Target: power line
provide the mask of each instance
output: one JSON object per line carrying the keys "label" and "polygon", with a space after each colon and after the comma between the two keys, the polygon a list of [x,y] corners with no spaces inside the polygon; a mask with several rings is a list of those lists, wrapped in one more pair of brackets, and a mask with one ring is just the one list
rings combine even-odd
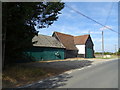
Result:
{"label": "power line", "polygon": [[71,9],[77,13],[85,17],[98,24],[114,32],[120,34],[120,33],[107,26],[106,26],[95,20],[82,13],[79,11],[78,11],[75,9],[71,7],[66,4],[66,8],[67,6],[70,10]]}
{"label": "power line", "polygon": [[[104,33],[102,29],[102,58],[104,58]],[[114,3],[115,2],[113,2],[109,11],[108,12],[106,20],[104,25],[106,25],[108,20],[113,7]]]}
{"label": "power line", "polygon": [[109,18],[114,5],[114,2],[113,2],[108,13],[108,15],[106,19],[105,24],[106,25]]}

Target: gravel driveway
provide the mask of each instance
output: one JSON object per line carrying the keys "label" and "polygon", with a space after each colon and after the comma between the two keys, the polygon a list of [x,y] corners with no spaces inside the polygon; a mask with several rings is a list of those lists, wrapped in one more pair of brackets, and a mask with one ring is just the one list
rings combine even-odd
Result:
{"label": "gravel driveway", "polygon": [[32,66],[44,68],[51,68],[52,69],[53,68],[58,69],[65,70],[65,71],[78,68],[82,68],[82,67],[91,65],[93,61],[85,60],[76,60],[72,61],[74,60],[70,60],[68,61],[64,61],[50,62],[39,62],[31,63],[28,65]]}

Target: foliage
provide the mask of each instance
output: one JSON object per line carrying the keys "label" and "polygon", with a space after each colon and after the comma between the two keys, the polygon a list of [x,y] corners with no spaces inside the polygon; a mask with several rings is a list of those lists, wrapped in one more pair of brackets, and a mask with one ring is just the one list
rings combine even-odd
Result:
{"label": "foliage", "polygon": [[[104,52],[104,55],[113,55],[115,53],[109,52]],[[102,52],[95,52],[95,54],[102,54]]]}
{"label": "foliage", "polygon": [[120,54],[120,47],[117,53],[119,56]]}
{"label": "foliage", "polygon": [[2,39],[3,47],[3,51],[4,49],[4,44],[5,46],[5,61],[6,63],[13,62],[15,61],[13,60],[20,59],[18,58],[22,57],[22,52],[27,49],[31,47],[32,47],[32,38],[39,33],[36,31],[35,26],[38,28],[46,28],[53,24],[53,22],[57,20],[58,18],[58,14],[60,14],[60,12],[64,7],[64,3],[60,2],[25,2],[6,2],[2,3],[2,5],[3,8],[2,11],[2,16],[3,30],[2,35],[3,41]]}
{"label": "foliage", "polygon": [[105,52],[104,55],[113,55],[115,53],[109,52]]}
{"label": "foliage", "polygon": [[103,54],[100,52],[95,52],[95,54]]}

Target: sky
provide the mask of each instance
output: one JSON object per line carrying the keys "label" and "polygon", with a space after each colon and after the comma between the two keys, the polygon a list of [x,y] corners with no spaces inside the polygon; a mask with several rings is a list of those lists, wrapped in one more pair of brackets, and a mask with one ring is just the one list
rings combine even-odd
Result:
{"label": "sky", "polygon": [[[58,20],[53,23],[49,28],[40,29],[36,29],[39,31],[39,34],[47,35],[51,36],[53,33],[55,31],[63,33],[68,34],[75,36],[81,35],[90,34],[91,37],[94,44],[94,48],[95,52],[102,52],[102,29],[104,33],[104,51],[107,52],[114,52],[116,51],[115,46],[115,44],[117,49],[118,47],[118,34],[109,30],[109,29],[104,28],[98,24],[88,19],[77,13],[73,10],[65,6],[63,10],[61,10],[61,14],[59,16]],[[65,2],[65,5],[69,6],[80,12],[93,19],[115,30],[116,31],[118,31],[118,3],[116,2]]]}

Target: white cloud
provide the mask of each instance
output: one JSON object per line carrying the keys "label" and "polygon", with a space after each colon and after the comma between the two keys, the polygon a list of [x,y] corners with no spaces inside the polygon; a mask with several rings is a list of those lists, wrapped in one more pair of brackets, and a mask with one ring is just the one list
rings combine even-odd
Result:
{"label": "white cloud", "polygon": [[55,25],[53,26],[54,30],[56,30],[60,32],[73,35],[77,35],[90,34],[101,34],[101,31],[92,31],[92,29],[91,28],[83,29],[82,28],[71,25]]}
{"label": "white cloud", "polygon": [[102,42],[102,38],[93,38],[93,42],[95,43],[96,42]]}
{"label": "white cloud", "polygon": [[102,27],[98,30],[107,30],[108,28],[112,29],[112,26],[110,26],[106,25],[106,27]]}
{"label": "white cloud", "polygon": [[95,34],[101,34],[101,32],[92,32],[94,31],[90,32],[90,33]]}
{"label": "white cloud", "polygon": [[[83,30],[79,30],[79,33],[84,34],[101,34],[101,32],[99,31],[92,31],[89,29],[85,29]],[[78,31],[77,32],[78,34]]]}

